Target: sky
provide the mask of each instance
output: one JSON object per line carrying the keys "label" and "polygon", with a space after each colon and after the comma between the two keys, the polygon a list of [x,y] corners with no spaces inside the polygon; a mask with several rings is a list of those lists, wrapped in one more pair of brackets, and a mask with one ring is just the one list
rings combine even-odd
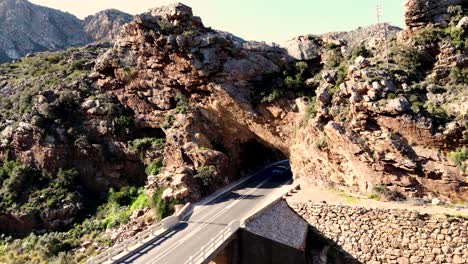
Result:
{"label": "sky", "polygon": [[404,28],[403,17],[403,0],[181,0],[177,1],[167,0],[29,0],[33,3],[59,9],[73,14],[80,18],[108,8],[114,8],[132,14],[142,13],[151,8],[175,2],[181,2],[192,7],[195,15],[200,16],[206,26],[232,33],[247,40],[252,40],[281,43],[296,36],[307,34],[318,34],[336,31],[347,31],[377,23],[375,5],[384,5],[383,21]]}

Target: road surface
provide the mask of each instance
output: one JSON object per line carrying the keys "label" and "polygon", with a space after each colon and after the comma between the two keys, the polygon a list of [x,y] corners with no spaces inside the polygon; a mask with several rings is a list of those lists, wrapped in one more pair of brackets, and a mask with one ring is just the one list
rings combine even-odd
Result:
{"label": "road surface", "polygon": [[201,248],[204,245],[219,234],[227,225],[233,221],[242,219],[253,209],[263,201],[279,187],[289,182],[291,178],[278,176],[274,171],[283,166],[290,167],[288,161],[284,161],[266,168],[232,190],[224,193],[205,205],[201,204],[199,205],[195,204],[193,212],[189,215],[178,225],[164,234],[150,241],[117,262],[117,263],[154,264],[182,264],[189,260],[190,256],[195,255]]}

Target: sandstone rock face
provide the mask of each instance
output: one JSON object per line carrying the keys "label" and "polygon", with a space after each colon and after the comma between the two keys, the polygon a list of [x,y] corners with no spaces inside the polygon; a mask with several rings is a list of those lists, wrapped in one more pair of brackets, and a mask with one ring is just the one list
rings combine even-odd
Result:
{"label": "sandstone rock face", "polygon": [[460,0],[409,0],[404,4],[405,10],[405,22],[407,26],[412,29],[415,28],[420,28],[432,23],[435,24],[443,24],[449,22],[451,16],[448,10],[450,6],[459,5],[461,4],[466,5],[466,1]]}
{"label": "sandstone rock face", "polygon": [[353,256],[355,260],[346,263],[443,263],[465,263],[468,259],[467,251],[468,221],[463,218],[458,219],[454,218],[425,215],[420,215],[414,212],[402,210],[369,209],[365,208],[336,205],[305,203],[287,200],[289,206],[307,221],[321,235],[335,242],[337,247]]}
{"label": "sandstone rock face", "polygon": [[[163,127],[167,142],[165,150],[164,172],[151,178],[148,187],[152,189],[162,186],[170,187],[164,194],[165,198],[172,197],[188,200],[198,200],[200,196],[222,184],[228,183],[238,175],[238,170],[248,168],[260,159],[275,159],[287,152],[286,144],[264,117],[257,115],[251,102],[255,85],[266,76],[280,72],[289,58],[283,49],[256,43],[247,43],[224,33],[205,28],[200,18],[193,15],[190,8],[181,3],[151,10],[147,13],[137,16],[135,20],[126,25],[114,48],[110,50],[96,62],[96,81],[100,89],[116,95],[121,102],[131,108],[142,123],[149,127]],[[197,176],[201,171],[209,171],[214,180],[204,187],[197,184]],[[132,78],[128,80],[126,71],[132,71]]]}
{"label": "sandstone rock face", "polygon": [[[315,120],[309,121],[304,128],[298,129],[292,140],[289,152],[293,171],[297,180],[306,184],[338,187],[353,192],[371,193],[375,185],[384,185],[408,197],[440,196],[444,199],[467,200],[468,192],[466,186],[466,175],[451,163],[446,156],[438,154],[434,147],[456,149],[466,144],[461,127],[463,120],[455,123],[452,132],[434,134],[435,127],[431,118],[411,113],[411,104],[404,96],[393,99],[383,99],[388,94],[402,88],[388,75],[380,70],[370,69],[369,62],[363,63],[364,59],[360,58],[356,65],[348,68],[348,76],[340,87],[340,91],[331,98],[323,92],[334,85],[325,79],[317,91],[317,115]],[[372,82],[368,79],[379,75],[380,82]],[[330,117],[335,117],[335,121],[329,121]],[[337,122],[337,115],[343,121]],[[447,93],[443,98],[451,98]],[[437,189],[438,194],[431,193]]]}
{"label": "sandstone rock face", "polygon": [[[402,31],[399,37],[404,40],[410,39],[414,33],[428,25],[445,26],[452,21],[454,16],[453,9],[454,6],[461,6],[461,8],[466,10],[468,8],[468,4],[463,0],[407,0],[404,5],[405,11],[405,19],[406,29]],[[454,22],[463,24],[462,18],[460,21],[456,21]]]}
{"label": "sandstone rock face", "polygon": [[84,29],[90,37],[94,40],[98,42],[113,42],[117,36],[118,36],[123,25],[129,22],[133,19],[133,16],[115,9],[108,9],[87,17],[83,20]]}
{"label": "sandstone rock face", "polygon": [[[407,98],[403,96],[386,100],[387,96],[406,86],[384,70],[372,68],[371,61],[363,57],[358,58],[355,65],[350,66],[342,83],[337,84],[332,72],[326,73],[317,90],[316,119],[304,121],[310,101],[283,99],[269,105],[255,106],[252,99],[258,82],[264,82],[266,77],[281,73],[293,56],[305,61],[323,60],[325,37],[300,37],[291,42],[287,49],[246,42],[204,27],[199,17],[193,16],[190,8],[179,4],[153,10],[138,17],[125,27],[115,47],[99,59],[96,65],[96,82],[101,89],[116,95],[122,103],[129,106],[143,123],[150,127],[163,126],[168,142],[165,151],[165,172],[152,178],[148,187],[170,186],[167,196],[196,200],[205,192],[197,182],[197,172],[211,166],[216,168],[215,179],[218,184],[230,182],[234,176],[232,172],[244,166],[253,157],[244,155],[253,143],[275,149],[290,158],[295,176],[299,181],[328,186],[337,186],[354,192],[371,193],[375,185],[385,185],[407,197],[439,196],[449,200],[468,200],[466,176],[444,157],[430,150],[435,145],[454,149],[465,144],[461,122],[451,134],[435,134],[435,127],[430,117],[409,113],[411,106]],[[184,98],[189,106],[181,111],[180,98]],[[175,185],[162,179],[182,179]],[[340,90],[332,96],[329,91],[336,85]],[[339,45],[346,46],[345,42],[336,40]]]}
{"label": "sandstone rock face", "polygon": [[321,40],[316,36],[311,35],[309,36],[301,36],[290,40],[285,43],[284,46],[287,50],[289,55],[298,60],[313,60],[319,58],[321,53],[321,46],[319,42]]}

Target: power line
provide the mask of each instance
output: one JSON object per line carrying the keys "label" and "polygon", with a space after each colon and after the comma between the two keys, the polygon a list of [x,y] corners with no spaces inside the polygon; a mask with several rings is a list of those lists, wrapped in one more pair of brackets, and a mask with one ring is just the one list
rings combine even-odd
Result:
{"label": "power line", "polygon": [[381,17],[383,17],[384,12],[384,8],[383,4],[378,4],[380,5],[376,5],[376,7],[377,25],[378,27],[382,26],[383,28],[383,32],[385,47],[385,56],[387,69],[389,69],[389,53],[388,49],[387,32],[387,28],[384,22],[381,25]]}

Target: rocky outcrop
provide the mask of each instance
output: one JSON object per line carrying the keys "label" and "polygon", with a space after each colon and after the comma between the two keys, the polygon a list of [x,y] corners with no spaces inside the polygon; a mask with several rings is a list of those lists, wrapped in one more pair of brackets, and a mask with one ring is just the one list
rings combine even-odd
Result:
{"label": "rocky outcrop", "polygon": [[450,12],[449,7],[463,4],[466,9],[466,1],[460,0],[409,0],[404,4],[405,10],[405,22],[408,28],[412,29],[417,28],[425,27],[429,24],[447,24],[450,20],[452,15]]}
{"label": "rocky outcrop", "polygon": [[[408,197],[435,196],[441,195],[445,199],[468,200],[468,191],[466,187],[466,175],[440,154],[433,147],[456,149],[466,144],[461,126],[463,119],[455,123],[453,132],[434,133],[435,126],[432,118],[418,114],[414,114],[407,98],[402,96],[392,99],[386,99],[386,94],[394,93],[404,85],[396,82],[391,76],[380,70],[373,71],[370,62],[363,58],[357,58],[354,66],[348,68],[348,75],[337,94],[331,99],[323,94],[334,86],[334,82],[328,83],[327,78],[317,91],[317,116],[314,122],[309,122],[304,129],[298,129],[290,149],[292,166],[296,178],[304,183],[338,187],[353,192],[371,193],[376,185],[384,185]],[[380,82],[368,81],[374,76],[379,76]]]}
{"label": "rocky outcrop", "polygon": [[290,40],[285,42],[284,46],[288,52],[288,54],[297,60],[304,60],[306,61],[319,59],[321,55],[321,48],[322,50],[321,39],[316,36],[311,35],[307,36],[301,36]]}
{"label": "rocky outcrop", "polygon": [[426,215],[404,210],[388,209],[374,209],[337,205],[306,203],[288,200],[288,205],[307,221],[318,234],[336,242],[332,249],[344,251],[353,256],[356,260],[348,263],[451,263],[466,263],[468,259],[466,244],[467,240],[468,220],[461,217]]}
{"label": "rocky outcrop", "polygon": [[[95,79],[101,89],[117,96],[122,103],[128,105],[135,113],[141,123],[154,128],[162,127],[167,138],[165,153],[164,173],[150,177],[150,187],[171,186],[164,194],[181,199],[196,200],[207,191],[226,183],[238,176],[238,171],[278,157],[287,148],[270,125],[255,112],[252,103],[253,91],[257,83],[261,83],[263,78],[279,72],[286,63],[287,57],[283,50],[258,43],[246,43],[227,34],[204,27],[200,18],[193,15],[190,7],[179,4],[154,9],[147,13],[137,16],[135,20],[126,25],[115,47],[97,61]],[[201,185],[197,176],[203,171],[209,171],[207,186]],[[132,72],[132,78],[128,78],[128,71]]]}
{"label": "rocky outcrop", "polygon": [[113,42],[118,36],[123,25],[129,22],[133,19],[133,16],[115,9],[108,9],[87,17],[83,20],[84,29],[89,36],[94,40],[98,42]]}
{"label": "rocky outcrop", "polygon": [[[417,31],[429,25],[440,26],[447,26],[450,22],[459,23],[461,18],[457,12],[467,13],[465,12],[468,7],[467,1],[459,0],[407,0],[404,5],[405,11],[404,10],[406,29],[399,35],[403,39],[409,39]],[[457,10],[455,6],[459,6],[462,10]]]}
{"label": "rocky outcrop", "polygon": [[[280,159],[290,158],[296,181],[369,194],[378,186],[386,186],[399,199],[410,197],[439,197],[444,200],[468,201],[467,175],[447,158],[447,153],[467,145],[464,89],[440,90],[435,84],[415,83],[402,70],[390,71],[382,67],[378,43],[382,40],[360,42],[358,51],[348,45],[354,42],[340,39],[336,36],[314,36],[300,37],[288,42],[285,48],[257,42],[247,42],[230,34],[205,27],[201,19],[193,14],[191,8],[180,3],[150,10],[124,26],[113,48],[98,47],[99,57],[93,47],[67,52],[57,58],[57,53],[37,54],[42,60],[34,61],[35,57],[28,57],[13,66],[0,67],[0,91],[9,100],[0,100],[3,106],[0,139],[0,160],[16,160],[54,176],[62,169],[77,168],[81,186],[88,191],[106,191],[110,188],[147,183],[148,194],[159,193],[163,200],[195,201],[263,164]],[[76,210],[57,212],[49,208],[42,216],[50,227],[55,227],[58,216],[73,219]],[[441,53],[436,64],[443,68],[444,61],[454,61],[448,48],[446,53]],[[43,69],[53,69],[52,73],[43,76],[37,69],[22,68],[36,63]],[[24,80],[15,78],[21,72],[34,72]],[[443,101],[450,111],[441,114],[438,107]]]}

